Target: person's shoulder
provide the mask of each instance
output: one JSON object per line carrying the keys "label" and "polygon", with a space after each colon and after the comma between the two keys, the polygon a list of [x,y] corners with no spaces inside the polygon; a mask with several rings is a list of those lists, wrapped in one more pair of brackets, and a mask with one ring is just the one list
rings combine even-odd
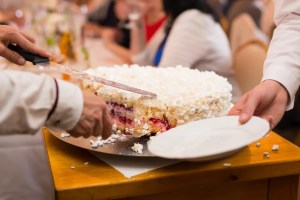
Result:
{"label": "person's shoulder", "polygon": [[179,25],[192,26],[197,26],[195,27],[204,26],[208,26],[214,22],[213,18],[208,14],[207,14],[196,9],[189,9],[180,14],[175,21],[175,24]]}
{"label": "person's shoulder", "polygon": [[203,12],[197,9],[190,9],[188,10],[187,10],[181,13],[178,17],[178,19],[187,19],[196,20],[198,21],[202,19],[202,18],[206,18],[210,16],[210,15]]}

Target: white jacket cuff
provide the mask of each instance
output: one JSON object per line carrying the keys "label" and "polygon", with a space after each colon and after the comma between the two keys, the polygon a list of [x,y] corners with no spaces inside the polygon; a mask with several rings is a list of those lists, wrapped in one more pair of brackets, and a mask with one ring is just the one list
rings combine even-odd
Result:
{"label": "white jacket cuff", "polygon": [[72,84],[63,81],[57,80],[58,91],[57,102],[55,106],[56,106],[54,111],[49,118],[46,123],[46,127],[47,126],[51,128],[66,130],[70,130],[73,129],[79,120],[81,116],[83,109],[83,96],[81,90],[76,86]]}
{"label": "white jacket cuff", "polygon": [[135,64],[146,66],[147,65],[151,65],[151,63],[148,58],[148,56],[147,58],[148,54],[146,50],[141,51],[140,53],[132,55],[131,58],[132,62]]}
{"label": "white jacket cuff", "polygon": [[286,110],[288,110],[292,109],[294,105],[295,95],[298,89],[299,85],[295,83],[297,83],[297,73],[291,70],[292,71],[287,70],[287,69],[280,66],[275,66],[275,65],[267,69],[266,66],[264,70],[264,75],[262,81],[267,80],[273,80],[278,82],[285,87],[285,88],[288,92],[289,96],[289,101],[286,107]]}

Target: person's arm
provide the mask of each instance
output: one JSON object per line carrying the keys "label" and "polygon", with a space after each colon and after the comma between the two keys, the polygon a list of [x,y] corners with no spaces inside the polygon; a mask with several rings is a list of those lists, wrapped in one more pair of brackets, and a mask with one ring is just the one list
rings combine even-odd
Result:
{"label": "person's arm", "polygon": [[116,42],[116,41],[120,34],[122,38],[123,34],[123,33],[117,30],[109,28],[104,28],[102,38],[104,46],[110,51],[122,59],[125,63],[129,64],[133,63],[131,61],[131,55],[130,50],[122,46]]}
{"label": "person's arm", "polygon": [[[129,24],[130,28],[130,51],[132,63],[138,64],[141,65],[151,65],[152,63],[151,57],[149,54],[147,47],[146,34],[146,30],[144,18],[147,12],[147,7],[145,3],[144,6],[141,6],[139,11],[141,16],[137,19],[133,20],[130,20]],[[140,2],[136,2],[136,3],[141,5]],[[136,8],[140,6],[138,4]]]}
{"label": "person's arm", "polygon": [[146,37],[144,20],[142,19],[138,19],[140,20],[132,21],[130,22],[131,26],[130,33],[130,48],[131,58],[133,62],[141,65],[146,65],[150,63],[152,63],[151,62],[148,57],[146,46]]}
{"label": "person's arm", "polygon": [[283,115],[285,110],[292,108],[295,94],[300,85],[300,51],[299,47],[300,43],[300,1],[296,0],[277,0],[275,3],[275,22],[277,26],[272,39],[264,67],[264,73],[262,82],[256,87],[241,97],[234,107],[230,110],[229,115],[240,115],[239,120],[241,123],[245,123],[254,115],[264,118],[270,123],[271,128],[275,127]]}
{"label": "person's arm", "polygon": [[122,61],[123,61],[127,64],[132,64],[131,55],[130,50],[114,42],[110,41],[104,41],[104,46],[110,51],[122,59]]}
{"label": "person's arm", "polygon": [[289,94],[290,100],[287,109],[293,108],[295,94],[299,88],[300,82],[300,47],[299,49],[300,41],[300,1],[294,0],[277,0],[275,3],[275,23],[277,27],[274,32],[273,37],[271,42],[266,60],[265,59],[263,80],[275,80],[281,83],[287,90]]}
{"label": "person's arm", "polygon": [[102,35],[103,27],[100,25],[93,23],[86,23],[85,25],[84,23],[83,30],[83,36],[86,37],[101,37]]}
{"label": "person's arm", "polygon": [[100,135],[104,138],[108,137],[111,133],[111,122],[105,102],[99,97],[91,93],[82,93],[78,87],[72,84],[62,81],[54,79],[46,75],[37,75],[25,72],[2,70],[0,74],[0,103],[1,107],[0,118],[0,134],[33,134],[44,125],[50,128],[65,130],[69,131],[74,136],[81,136]]}
{"label": "person's arm", "polygon": [[0,74],[0,83],[1,87],[0,94],[0,103],[1,107],[0,120],[0,134],[34,133],[44,124],[48,125],[49,127],[70,130],[74,128],[79,119],[82,112],[83,102],[83,98],[80,89],[70,84],[60,81],[54,79],[45,75],[38,76],[30,73],[16,71],[2,70]]}
{"label": "person's arm", "polygon": [[[69,83],[59,81],[45,75],[38,76],[30,73],[15,71],[2,70],[0,74],[0,104],[1,108],[0,117],[0,134],[29,133],[33,133],[44,124],[51,127],[67,130],[74,136],[83,136],[87,137],[91,135],[100,136],[106,138],[111,134],[112,128],[112,124],[107,106],[103,100],[92,93],[82,92],[75,86]],[[13,62],[20,65],[24,64],[25,60],[17,53],[8,49],[7,46],[12,43],[18,45],[28,51],[42,56],[49,57],[48,53],[34,45],[33,40],[31,37],[15,28],[7,26],[0,26],[0,55]]]}

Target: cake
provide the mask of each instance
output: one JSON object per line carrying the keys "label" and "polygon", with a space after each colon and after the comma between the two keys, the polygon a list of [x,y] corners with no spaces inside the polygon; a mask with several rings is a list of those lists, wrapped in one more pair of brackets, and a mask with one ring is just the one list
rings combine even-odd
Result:
{"label": "cake", "polygon": [[104,85],[87,81],[83,81],[83,88],[92,91],[97,95],[101,96],[106,102],[109,108],[114,123],[113,130],[117,133],[129,134],[135,137],[140,137],[144,135],[150,135],[163,132],[172,128],[192,121],[226,115],[230,108],[232,93],[231,95],[232,87],[226,78],[220,76],[213,72],[205,71],[201,72],[198,70],[180,66],[159,68],[148,66],[143,67],[135,65],[121,65],[123,66],[101,67],[87,70],[86,72],[103,78],[121,83],[157,94],[157,98],[153,98],[139,94]]}

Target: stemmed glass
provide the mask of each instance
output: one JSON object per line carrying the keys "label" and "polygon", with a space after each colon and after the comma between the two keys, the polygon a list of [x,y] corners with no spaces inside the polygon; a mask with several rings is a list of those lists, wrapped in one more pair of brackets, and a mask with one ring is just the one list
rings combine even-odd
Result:
{"label": "stemmed glass", "polygon": [[143,13],[144,6],[145,6],[143,2],[139,0],[126,0],[125,2],[128,8],[128,18],[129,22],[126,23],[122,22],[121,22],[120,26],[124,28],[130,29],[134,27],[133,26],[131,22],[140,19]]}

